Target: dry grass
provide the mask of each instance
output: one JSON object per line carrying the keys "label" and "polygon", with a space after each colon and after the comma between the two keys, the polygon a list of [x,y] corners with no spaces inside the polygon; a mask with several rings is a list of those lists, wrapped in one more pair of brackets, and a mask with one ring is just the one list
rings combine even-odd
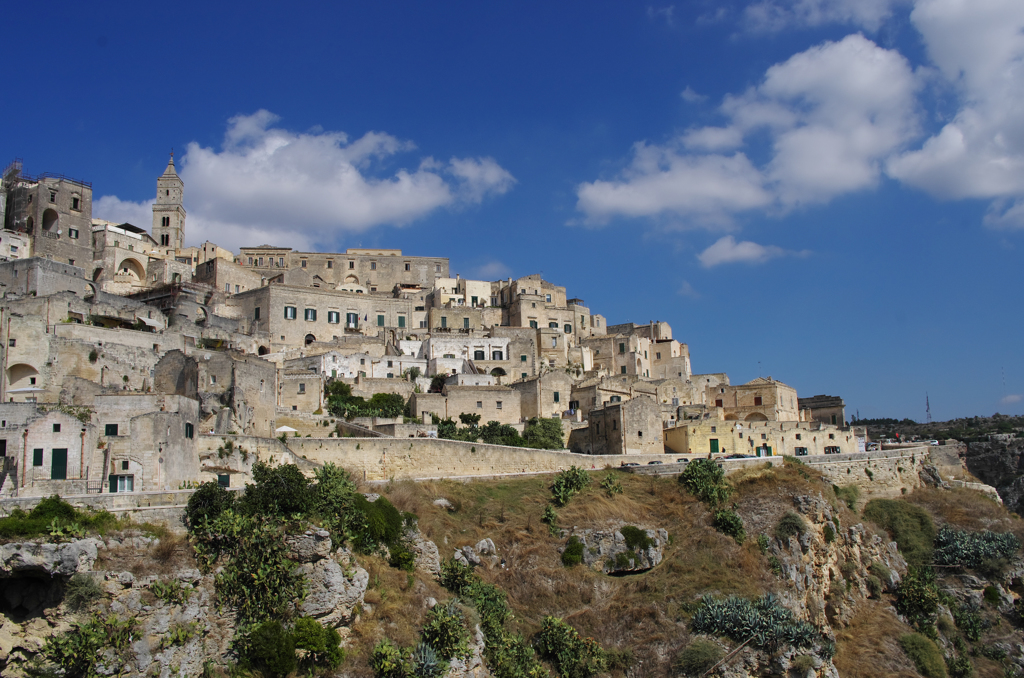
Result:
{"label": "dry grass", "polygon": [[887,605],[880,601],[866,600],[848,627],[836,632],[837,652],[833,662],[842,678],[876,678],[880,676],[890,676],[896,678],[917,678],[918,674],[914,665],[898,645],[898,640],[901,635],[912,632],[911,628],[898,620]]}
{"label": "dry grass", "polygon": [[933,488],[918,488],[905,497],[908,501],[923,508],[930,513],[937,524],[947,523],[959,529],[974,530],[990,530],[998,532],[1013,531],[1024,543],[1024,520],[1009,511],[1001,504],[986,494],[973,490],[958,488],[944,490]]}

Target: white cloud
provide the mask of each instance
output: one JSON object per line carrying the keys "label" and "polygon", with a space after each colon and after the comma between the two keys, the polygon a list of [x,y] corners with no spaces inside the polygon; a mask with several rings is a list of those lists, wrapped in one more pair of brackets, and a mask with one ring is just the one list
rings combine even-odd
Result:
{"label": "white cloud", "polygon": [[508,277],[511,273],[511,269],[503,263],[495,260],[486,263],[477,267],[474,271],[474,278],[478,280],[494,281]]}
{"label": "white cloud", "polygon": [[[959,108],[954,117],[917,149],[902,154],[888,164],[887,171],[892,176],[941,198],[996,198],[985,223],[995,226],[1023,226],[1020,200],[1024,197],[1024,32],[1024,4],[1016,0],[989,0],[982,2],[959,0],[919,0],[910,18],[921,33],[928,52],[947,86],[956,94]],[[1006,198],[1017,199],[1008,208]]]}
{"label": "white cloud", "polygon": [[698,255],[698,259],[704,268],[710,268],[721,264],[734,263],[744,263],[759,264],[778,257],[796,254],[775,246],[765,246],[749,241],[736,242],[734,236],[724,236],[710,246]]}
{"label": "white cloud", "polygon": [[683,99],[685,101],[689,103],[698,103],[706,100],[709,97],[700,94],[694,90],[689,86],[687,86],[680,95]]}
{"label": "white cloud", "polygon": [[1010,405],[1019,403],[1024,400],[1024,396],[1017,394],[1012,394],[1005,396],[1000,400],[1000,404],[1005,405]]}
{"label": "white cloud", "polygon": [[875,32],[886,19],[890,17],[896,5],[905,4],[906,0],[764,0],[745,7],[743,17],[747,29],[757,32],[774,32],[793,27],[810,27],[833,23],[850,24]]}
{"label": "white cloud", "polygon": [[652,6],[648,6],[647,11],[648,17],[653,20],[662,19],[670,27],[674,26],[674,20],[673,16],[674,12],[674,5],[669,5],[668,7],[656,8]]}
{"label": "white cloud", "polygon": [[153,222],[152,207],[155,200],[144,202],[121,201],[117,196],[102,196],[93,203],[92,212],[95,218],[110,221],[118,224],[127,223],[149,230]]}
{"label": "white cloud", "polygon": [[701,295],[697,291],[689,282],[684,280],[677,291],[678,295],[686,298],[695,299],[699,299]]}
{"label": "white cloud", "polygon": [[[788,209],[802,204],[826,202],[837,195],[873,187],[879,179],[883,160],[910,141],[917,131],[915,98],[918,82],[905,58],[894,51],[884,49],[858,34],[836,42],[825,42],[768,69],[761,84],[740,95],[725,97],[721,109],[730,124],[689,130],[680,138],[664,145],[634,144],[632,161],[619,178],[580,184],[577,207],[594,223],[603,223],[613,216],[633,217],[672,214],[705,222],[728,223],[730,215],[751,209],[776,208]],[[764,130],[770,135],[773,157],[761,168],[755,167],[741,150],[729,155],[714,152],[741,147],[747,135]]]}
{"label": "white cloud", "polygon": [[[516,180],[491,158],[453,158],[444,164],[429,157],[417,160],[415,167],[391,167],[399,154],[413,151],[416,145],[381,132],[369,132],[354,140],[344,133],[316,129],[302,134],[274,126],[279,118],[262,109],[251,115],[240,115],[230,119],[220,151],[190,142],[178,169],[185,183],[186,239],[193,242],[209,239],[227,248],[273,241],[303,248],[334,242],[339,234],[363,232],[383,224],[404,226],[438,209],[481,202],[486,197],[508,192]],[[138,212],[145,204],[129,205],[112,197],[103,197],[96,203],[111,214]]]}

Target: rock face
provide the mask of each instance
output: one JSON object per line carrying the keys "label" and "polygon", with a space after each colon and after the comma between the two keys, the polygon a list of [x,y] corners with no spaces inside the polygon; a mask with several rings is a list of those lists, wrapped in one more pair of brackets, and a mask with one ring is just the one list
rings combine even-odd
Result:
{"label": "rock face", "polygon": [[406,530],[405,539],[410,551],[415,555],[415,565],[416,569],[429,573],[435,578],[440,575],[441,567],[439,550],[434,542],[425,538],[419,530]]}
{"label": "rock face", "polygon": [[1024,512],[1024,439],[1013,439],[1009,441],[996,441],[980,443],[968,443],[963,453],[963,459],[969,471],[985,483],[995,487],[1005,506],[1010,510],[1019,513]]}
{"label": "rock face", "polygon": [[78,571],[91,569],[97,557],[97,547],[103,545],[99,540],[89,538],[61,544],[43,543],[13,543],[0,546],[0,577],[8,577],[29,574],[69,577]]}
{"label": "rock face", "polygon": [[642,529],[648,540],[648,546],[640,548],[631,548],[621,530],[627,526],[623,525],[609,530],[576,530],[571,534],[583,543],[583,564],[610,574],[647,571],[662,561],[664,547],[668,539],[668,532],[663,529]]}
{"label": "rock face", "polygon": [[302,534],[287,536],[285,542],[289,547],[291,557],[299,564],[298,569],[306,579],[308,590],[306,597],[299,606],[298,611],[304,616],[314,617],[322,624],[337,627],[352,620],[356,606],[362,604],[369,579],[367,571],[357,566],[354,557],[346,548],[332,554],[332,541],[327,530],[308,530]]}

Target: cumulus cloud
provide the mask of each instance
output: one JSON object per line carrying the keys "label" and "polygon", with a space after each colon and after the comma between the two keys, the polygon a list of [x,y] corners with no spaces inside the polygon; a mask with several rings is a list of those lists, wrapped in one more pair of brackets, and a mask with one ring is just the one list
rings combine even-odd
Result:
{"label": "cumulus cloud", "polygon": [[155,200],[140,202],[124,201],[115,196],[103,196],[93,202],[93,214],[96,218],[113,222],[118,224],[129,223],[138,227],[149,229],[153,221],[152,206]]}
{"label": "cumulus cloud", "polygon": [[1024,227],[1024,114],[1024,4],[1016,0],[989,0],[985,2],[968,2],[964,0],[919,0],[910,18],[922,36],[929,55],[945,83],[957,95],[958,109],[952,119],[918,148],[905,152],[889,162],[887,170],[890,175],[940,198],[995,198],[985,222],[1000,227]]}
{"label": "cumulus cloud", "polygon": [[[516,180],[492,158],[452,158],[446,163],[427,157],[414,160],[414,166],[392,168],[399,156],[415,150],[415,144],[381,132],[370,132],[352,140],[345,132],[314,130],[300,134],[277,126],[278,116],[262,109],[252,114],[230,118],[220,149],[204,147],[195,142],[189,144],[178,168],[186,187],[185,198],[188,215],[186,236],[191,239],[210,239],[228,248],[274,241],[304,248],[335,241],[338,235],[360,233],[384,224],[404,226],[440,208],[480,203],[483,199],[509,191]],[[132,207],[114,198],[109,201],[110,214],[141,209],[145,202]]]}
{"label": "cumulus cloud", "polygon": [[775,32],[792,27],[811,27],[834,23],[854,25],[872,31],[877,30],[886,19],[890,17],[896,5],[905,4],[905,0],[764,0],[745,7],[743,18],[746,29],[758,32]]}
{"label": "cumulus cloud", "polygon": [[[885,158],[903,147],[917,134],[915,92],[919,85],[908,62],[899,53],[882,48],[859,34],[813,47],[769,68],[760,84],[739,95],[726,96],[720,109],[728,125],[693,129],[664,145],[635,143],[631,162],[618,178],[581,184],[578,188],[578,207],[592,223],[602,223],[614,216],[638,217],[671,214],[701,222],[726,223],[737,212],[762,208],[788,209],[803,204],[826,202],[837,195],[873,187],[879,180]],[[757,168],[741,149],[750,134],[766,132],[771,141],[771,160]]]}
{"label": "cumulus cloud", "polygon": [[511,269],[506,265],[500,261],[494,260],[481,265],[474,269],[474,278],[478,280],[483,280],[492,281],[502,279],[508,277],[511,273]]}
{"label": "cumulus cloud", "polygon": [[1010,394],[1000,399],[1000,404],[1005,405],[1011,405],[1019,403],[1024,400],[1024,396],[1017,394]]}
{"label": "cumulus cloud", "polygon": [[678,295],[686,298],[695,299],[700,298],[700,294],[689,282],[684,280],[677,291]]}
{"label": "cumulus cloud", "polygon": [[737,242],[732,235],[722,237],[698,255],[698,259],[703,267],[708,268],[723,264],[734,263],[741,263],[760,264],[774,258],[790,255],[805,255],[806,252],[797,253],[788,251],[776,246],[765,246],[749,241]]}
{"label": "cumulus cloud", "polygon": [[689,86],[687,86],[680,95],[685,102],[692,103],[698,103],[704,101],[708,98],[706,95],[701,95]]}

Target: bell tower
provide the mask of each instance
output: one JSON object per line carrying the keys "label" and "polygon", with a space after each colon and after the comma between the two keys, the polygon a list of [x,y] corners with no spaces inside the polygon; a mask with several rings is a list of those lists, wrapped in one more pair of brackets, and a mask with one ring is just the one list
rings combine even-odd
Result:
{"label": "bell tower", "polygon": [[182,204],[183,200],[183,182],[176,172],[172,153],[165,172],[157,179],[157,191],[156,200],[153,206],[153,223],[152,234],[161,252],[173,255],[175,251],[183,247],[183,231],[186,214]]}

